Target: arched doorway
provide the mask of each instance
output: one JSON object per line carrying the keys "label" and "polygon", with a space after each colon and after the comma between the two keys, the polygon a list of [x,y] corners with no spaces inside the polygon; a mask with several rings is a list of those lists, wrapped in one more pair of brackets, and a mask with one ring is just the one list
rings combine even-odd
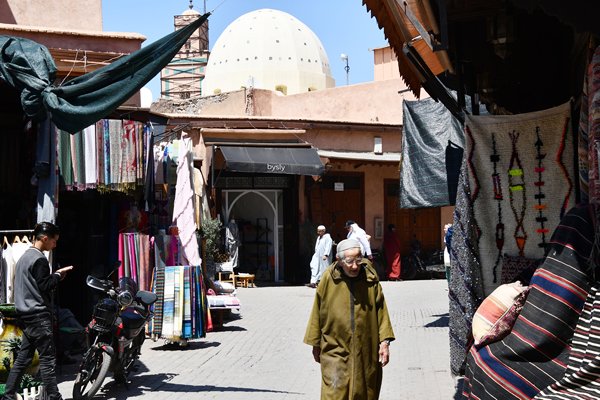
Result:
{"label": "arched doorway", "polygon": [[277,282],[283,281],[284,274],[283,255],[283,190],[223,190],[225,215],[228,222],[233,217],[238,224],[242,245],[240,249],[240,256],[238,266],[239,271],[257,274],[257,280],[273,280]]}

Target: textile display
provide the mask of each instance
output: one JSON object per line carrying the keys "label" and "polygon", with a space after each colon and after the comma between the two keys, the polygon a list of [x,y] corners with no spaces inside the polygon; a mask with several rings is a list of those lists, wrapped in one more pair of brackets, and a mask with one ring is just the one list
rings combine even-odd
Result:
{"label": "textile display", "polygon": [[176,188],[173,213],[173,222],[176,222],[179,233],[179,239],[182,243],[184,259],[183,264],[201,265],[201,258],[199,252],[199,246],[196,233],[197,229],[194,216],[194,193],[192,180],[193,172],[193,163],[191,149],[191,138],[185,138],[180,141],[176,183]]}
{"label": "textile display", "polygon": [[118,252],[120,264],[118,271],[118,278],[129,277],[136,281],[140,290],[151,291],[152,270],[152,266],[150,262],[150,244],[149,235],[138,233],[121,233],[118,237]]}
{"label": "textile display", "polygon": [[589,179],[589,159],[588,155],[589,147],[590,146],[588,137],[589,129],[589,113],[588,78],[589,76],[587,67],[583,79],[581,99],[581,105],[579,114],[578,133],[577,131],[578,141],[578,159],[579,181],[579,185],[580,201],[583,203],[589,203],[589,189],[588,185]]}
{"label": "textile display", "polygon": [[400,180],[400,208],[411,208],[445,206],[455,203],[457,182],[463,153],[464,141],[464,135],[461,123],[453,116],[441,102],[430,98],[417,101],[403,101],[403,120],[402,153]]}
{"label": "textile display", "polygon": [[540,400],[562,400],[595,399],[600,391],[600,351],[600,337],[596,334],[600,329],[600,284],[596,282],[590,291],[575,331],[574,338],[566,372],[560,381],[553,383],[533,398]]}
{"label": "textile display", "polygon": [[465,128],[465,152],[454,217],[454,231],[451,262],[450,296],[450,348],[452,373],[462,373],[469,344],[472,316],[484,297],[488,295],[500,284],[503,254],[534,259],[543,258],[548,248],[548,238],[564,213],[574,202],[574,179],[573,152],[570,117],[570,103],[547,110],[511,116],[467,116]]}
{"label": "textile display", "polygon": [[208,19],[210,13],[206,13],[183,28],[175,31],[148,45],[103,67],[70,80],[59,86],[54,86],[57,69],[49,50],[44,46],[29,39],[6,36],[0,36],[0,79],[19,91],[22,107],[27,117],[43,117],[48,110],[54,123],[62,130],[75,133],[105,117],[137,92],[167,65],[192,34]]}
{"label": "textile display", "polygon": [[575,202],[573,153],[570,102],[544,111],[508,116],[467,116],[465,127],[465,155],[471,194],[468,200],[473,212],[477,235],[470,238],[478,243],[484,291],[487,296],[500,284],[500,264],[503,254],[514,255],[535,259],[544,257],[548,244],[548,238],[566,211],[572,207]]}
{"label": "textile display", "polygon": [[[582,99],[581,114],[580,118],[585,118],[587,113],[587,126],[584,128],[587,133],[588,155],[588,176],[589,202],[600,203],[600,174],[599,167],[598,152],[600,145],[600,45],[595,50],[587,70],[587,98]],[[586,103],[582,102],[587,99]],[[580,122],[580,129],[582,125]]]}
{"label": "textile display", "polygon": [[473,213],[468,201],[471,193],[466,171],[467,165],[464,159],[459,180],[454,216],[452,240],[450,248],[451,270],[449,282],[449,332],[450,362],[451,372],[456,375],[463,375],[466,356],[472,338],[472,319],[475,312],[484,298],[478,247],[477,241],[471,240],[476,234]]}
{"label": "textile display", "polygon": [[[2,289],[2,293],[0,293],[0,299],[2,299],[4,303],[14,303],[14,277],[16,264],[21,257],[32,245],[27,241],[22,241],[17,237],[15,237],[15,241],[11,244],[6,241],[2,247],[0,272],[2,272],[0,279],[0,286]],[[48,254],[45,253],[47,258]]]}
{"label": "textile display", "polygon": [[147,158],[151,158],[147,153],[151,148],[146,145],[150,140],[152,132],[144,123],[126,120],[102,120],[86,128],[81,134],[73,135],[61,130],[57,130],[58,140],[57,151],[60,176],[66,190],[74,190],[97,189],[101,191],[119,191],[127,193],[144,184],[146,179],[145,175]]}
{"label": "textile display", "polygon": [[84,167],[85,175],[84,184],[85,188],[94,188],[98,182],[97,167],[98,169],[97,158],[97,154],[96,123],[84,129],[82,133],[84,150]]}
{"label": "textile display", "polygon": [[177,235],[158,234],[152,240],[154,251],[154,274],[152,282],[152,290],[156,293],[158,298],[153,307],[154,317],[152,322],[149,326],[149,333],[154,337],[175,341],[194,338],[204,337],[206,332],[207,305],[206,298],[206,289],[204,284],[202,271],[200,266],[185,266],[181,264],[184,258],[182,245]]}
{"label": "textile display", "polygon": [[206,332],[206,291],[204,286],[200,267],[182,266],[156,267],[154,288],[162,287],[162,292],[155,289],[158,298],[155,304],[154,313],[154,322],[149,333],[154,336],[174,341],[204,337]]}
{"label": "textile display", "polygon": [[477,349],[473,345],[468,355],[462,395],[470,399],[529,399],[563,376],[568,362],[570,345],[579,316],[584,306],[590,285],[589,260],[594,234],[595,208],[588,206],[576,206],[567,213],[555,230],[550,240],[550,251],[543,263],[536,271],[531,281],[528,297],[509,335],[499,341]]}
{"label": "textile display", "polygon": [[596,211],[595,220],[595,235],[588,265],[588,276],[592,284],[575,330],[571,344],[571,348],[566,372],[561,379],[542,390],[535,398],[543,400],[557,399],[572,400],[578,399],[597,398],[600,391],[600,338],[597,333],[600,329],[600,284],[598,280],[598,266],[600,266],[600,219],[599,210],[596,206],[591,208]]}
{"label": "textile display", "polygon": [[56,129],[49,119],[38,124],[38,139],[36,145],[36,155],[35,172],[38,183],[37,204],[37,223],[44,221],[55,223],[57,214],[58,192],[58,183],[57,154],[56,150],[57,142],[57,138]]}

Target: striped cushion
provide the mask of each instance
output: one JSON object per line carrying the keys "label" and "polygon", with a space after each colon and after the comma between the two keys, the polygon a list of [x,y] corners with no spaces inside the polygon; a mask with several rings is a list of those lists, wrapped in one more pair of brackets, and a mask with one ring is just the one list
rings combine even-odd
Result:
{"label": "striped cushion", "polygon": [[472,329],[475,346],[482,346],[499,340],[506,336],[510,331],[525,302],[529,287],[521,285],[519,281],[507,284],[501,285],[490,294],[480,305],[473,317]]}

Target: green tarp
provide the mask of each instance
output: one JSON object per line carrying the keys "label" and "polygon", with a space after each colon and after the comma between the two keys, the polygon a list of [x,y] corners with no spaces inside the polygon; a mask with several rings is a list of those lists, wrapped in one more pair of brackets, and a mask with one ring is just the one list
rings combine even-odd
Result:
{"label": "green tarp", "polygon": [[62,130],[75,133],[105,117],[126,101],[155,76],[170,62],[192,33],[205,22],[211,13],[207,13],[184,28],[176,31],[149,45],[104,67],[71,80],[58,87],[53,85],[56,74],[56,67],[51,55],[46,47],[28,39],[0,35],[0,78],[20,91],[21,101],[24,111],[28,117],[37,117],[42,118],[49,112],[55,125]]}

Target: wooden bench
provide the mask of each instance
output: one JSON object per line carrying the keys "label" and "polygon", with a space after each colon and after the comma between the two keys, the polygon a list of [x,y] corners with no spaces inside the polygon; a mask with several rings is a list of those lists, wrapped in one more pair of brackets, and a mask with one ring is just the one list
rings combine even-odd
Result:
{"label": "wooden bench", "polygon": [[236,283],[238,286],[246,288],[251,287],[255,287],[254,281],[255,275],[253,274],[237,274],[239,275],[235,275],[235,279]]}

